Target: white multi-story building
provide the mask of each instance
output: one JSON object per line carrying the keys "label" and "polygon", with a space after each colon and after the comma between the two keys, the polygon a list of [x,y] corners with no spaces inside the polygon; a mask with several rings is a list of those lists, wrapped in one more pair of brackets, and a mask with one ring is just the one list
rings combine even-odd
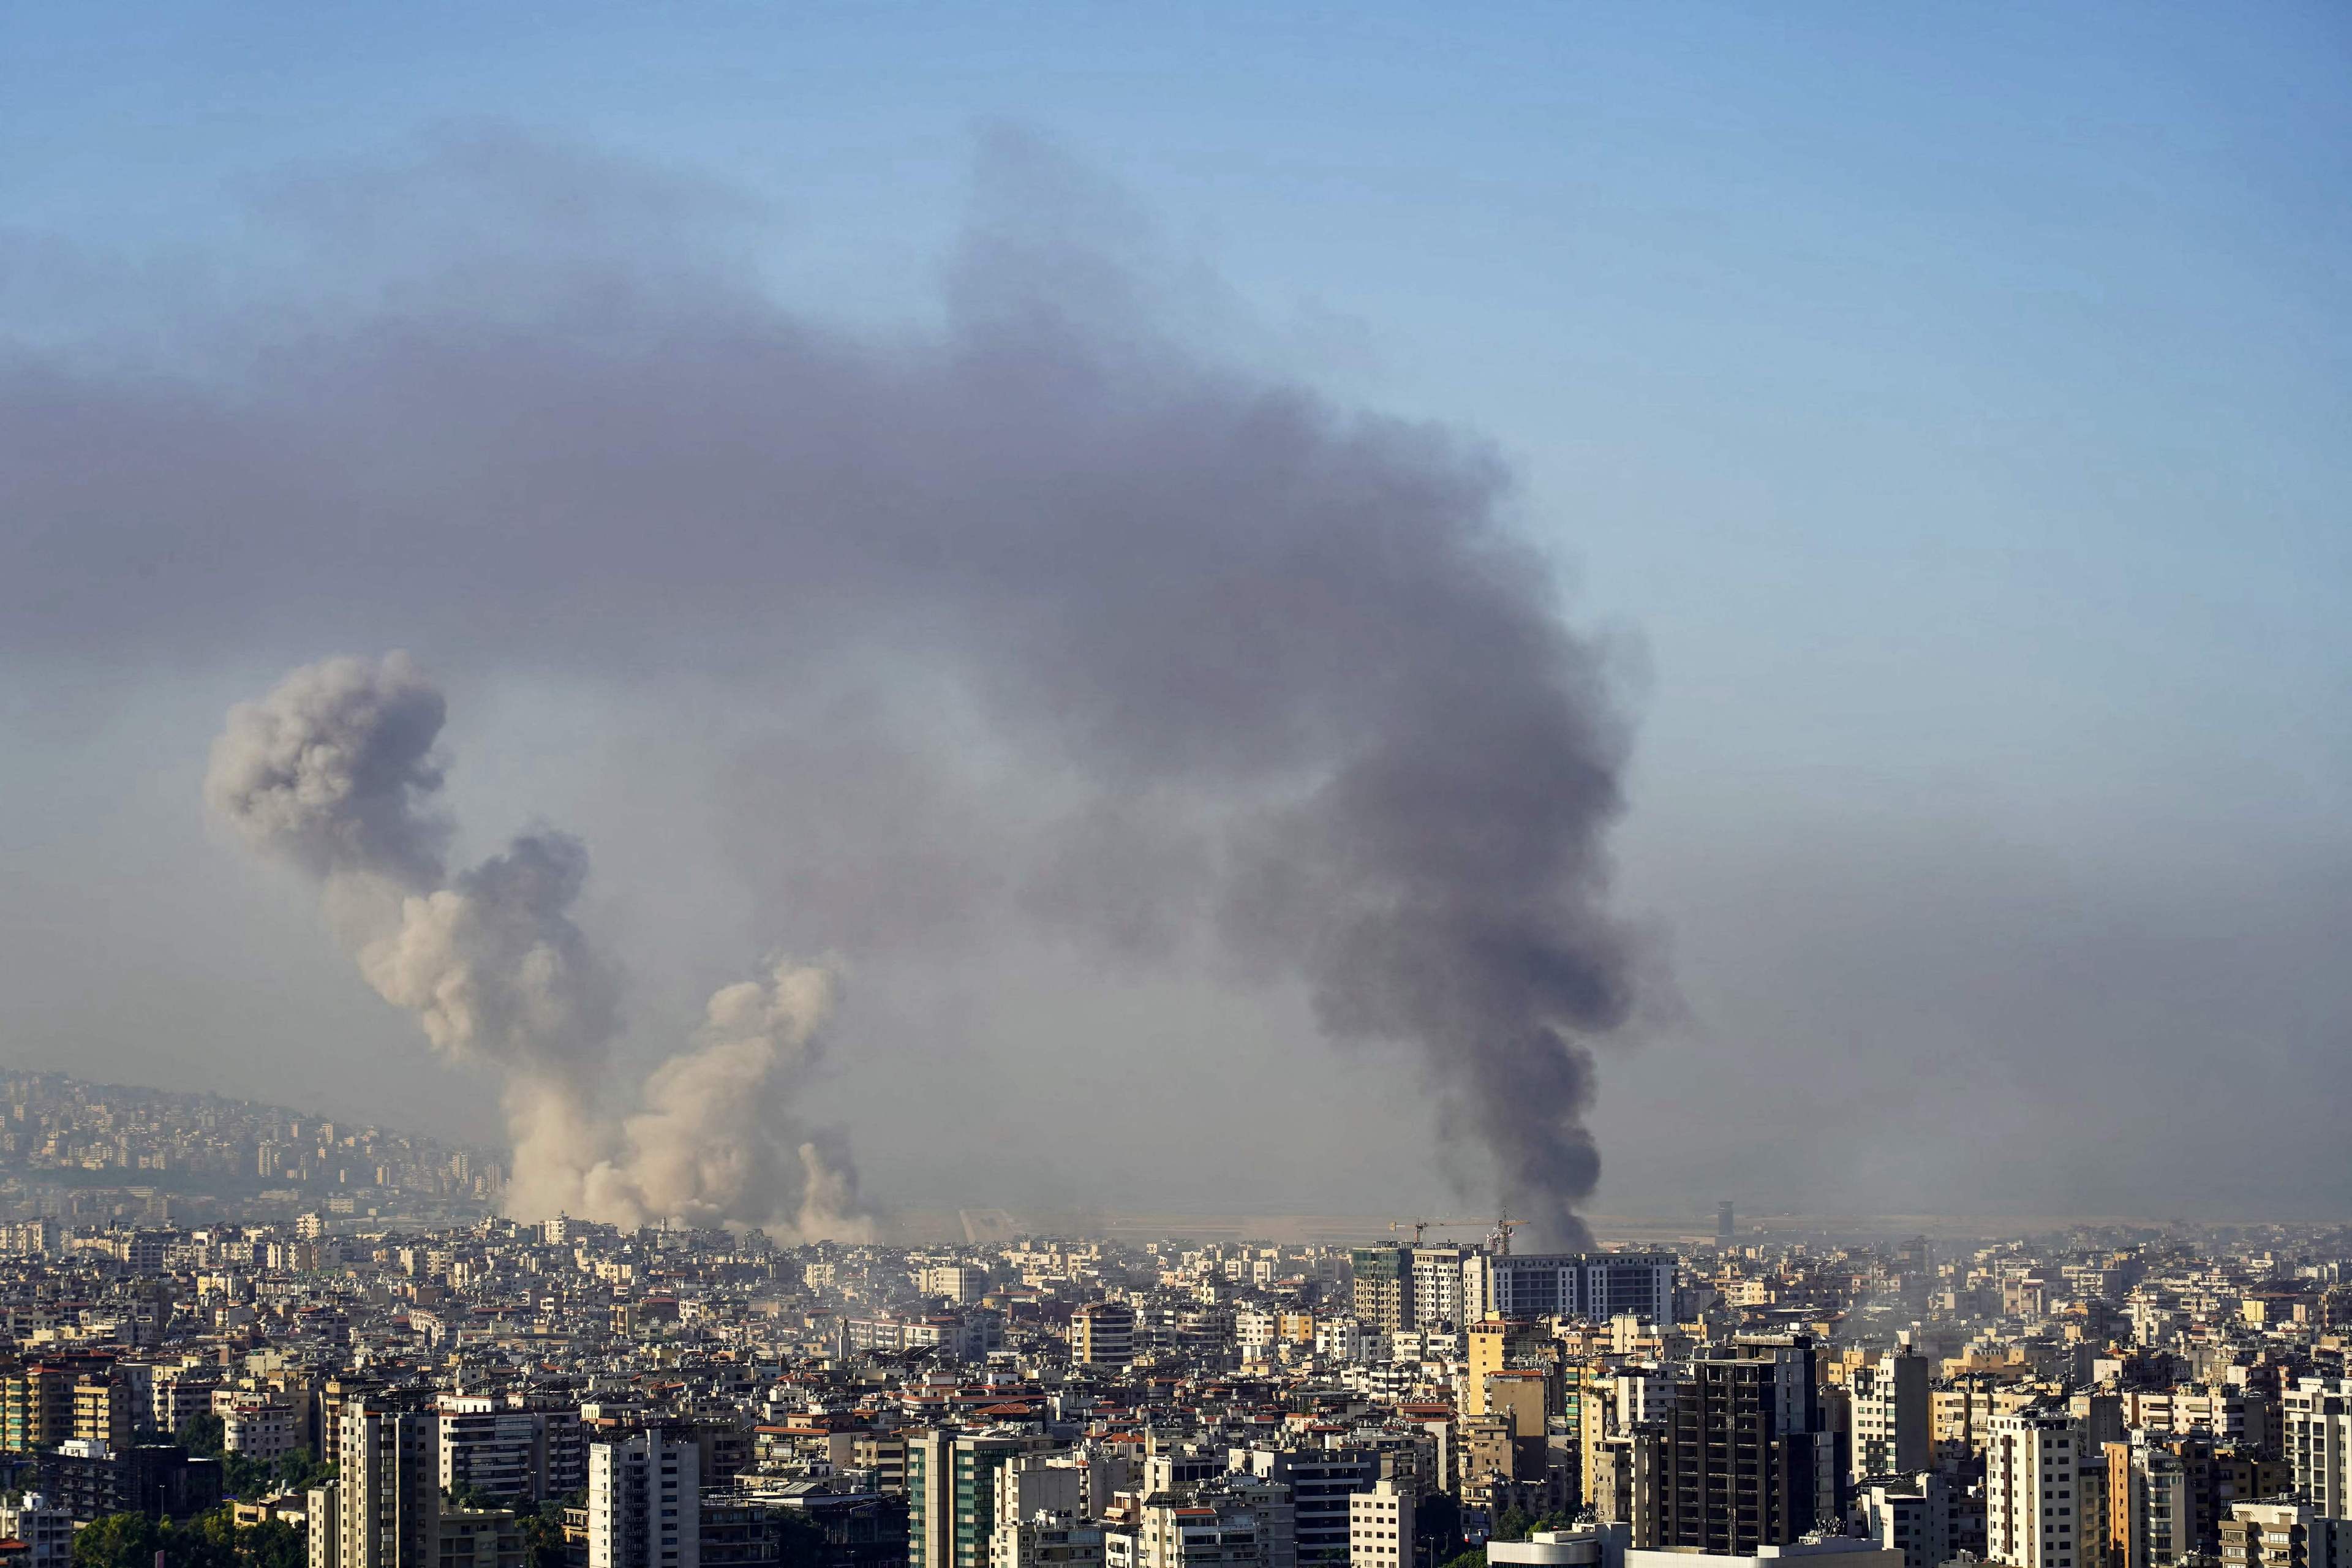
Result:
{"label": "white multi-story building", "polygon": [[986,1296],[991,1282],[987,1269],[965,1265],[950,1264],[927,1267],[918,1271],[918,1292],[926,1297],[943,1299],[956,1305],[975,1305]]}
{"label": "white multi-story building", "polygon": [[1851,1384],[1852,1446],[1851,1474],[1855,1480],[1880,1476],[1914,1475],[1928,1467],[1932,1458],[1930,1394],[1927,1358],[1907,1353],[1891,1353],[1854,1369]]}
{"label": "white multi-story building", "polygon": [[1672,1253],[1596,1253],[1574,1255],[1506,1255],[1478,1251],[1463,1262],[1462,1321],[1559,1316],[1601,1322],[1627,1312],[1645,1322],[1671,1322],[1674,1315],[1676,1261]]}
{"label": "white multi-story building", "polygon": [[2352,1472],[2347,1469],[2352,1455],[2352,1379],[2303,1378],[2283,1394],[2282,1410],[2285,1455],[2292,1466],[2296,1494],[2328,1518],[2352,1517]]}
{"label": "white multi-story building", "polygon": [[339,1568],[341,1546],[340,1487],[333,1481],[309,1489],[306,1495],[307,1568]]}
{"label": "white multi-story building", "polygon": [[1675,1394],[1675,1379],[1672,1370],[1657,1363],[1641,1363],[1619,1366],[1609,1387],[1613,1430],[1623,1433],[1637,1426],[1664,1423]]}
{"label": "white multi-story building", "polygon": [[990,1538],[990,1568],[1105,1568],[1105,1531],[1100,1525],[1077,1515],[1041,1510],[1027,1520],[1001,1518]]}
{"label": "white multi-story building", "polygon": [[1296,1568],[1298,1561],[1292,1534],[1292,1505],[1284,1500],[1280,1487],[1253,1486],[1244,1481],[1203,1488],[1187,1500],[1143,1504],[1131,1528],[1105,1531],[1105,1568]]}
{"label": "white multi-story building", "polygon": [[2083,1439],[2080,1424],[2069,1414],[2028,1410],[1994,1416],[1986,1439],[1986,1522],[1988,1560],[2019,1568],[2085,1568],[2079,1493]]}
{"label": "white multi-story building", "polygon": [[1316,1354],[1326,1359],[1353,1364],[1363,1359],[1365,1352],[1365,1332],[1362,1325],[1351,1317],[1318,1318],[1314,1329]]}
{"label": "white multi-story building", "polygon": [[1372,1489],[1349,1496],[1349,1568],[1414,1568],[1415,1501],[1408,1492],[1401,1492],[1392,1480],[1379,1481]]}
{"label": "white multi-story building", "polygon": [[281,1398],[241,1393],[220,1410],[224,1449],[260,1461],[272,1461],[294,1451],[298,1445],[297,1416],[290,1405]]}
{"label": "white multi-story building", "polygon": [[586,1430],[577,1419],[576,1408],[527,1409],[519,1395],[443,1395],[438,1400],[438,1476],[441,1488],[456,1493],[476,1492],[505,1501],[539,1501],[568,1494],[585,1483]]}
{"label": "white multi-story building", "polygon": [[1038,1454],[1024,1455],[993,1470],[994,1518],[999,1523],[1027,1521],[1042,1512],[1066,1516],[1081,1514],[1087,1496],[1089,1476],[1086,1465],[1074,1459]]}
{"label": "white multi-story building", "polygon": [[2226,1568],[2344,1568],[2352,1562],[2352,1521],[2326,1517],[2305,1502],[2233,1502],[2229,1519],[2221,1522],[2221,1560]]}
{"label": "white multi-story building", "polygon": [[589,1568],[699,1568],[699,1471],[698,1445],[690,1439],[676,1442],[658,1430],[639,1432],[616,1441],[593,1444],[589,1450],[588,1519]]}
{"label": "white multi-story building", "polygon": [[1904,1568],[1935,1568],[1958,1555],[1948,1481],[1940,1472],[1926,1470],[1907,1479],[1885,1478],[1860,1490],[1853,1504],[1869,1534],[1884,1548],[1903,1552]]}
{"label": "white multi-story building", "polygon": [[25,1493],[15,1504],[0,1502],[0,1535],[24,1542],[28,1551],[19,1561],[28,1568],[68,1568],[71,1562],[74,1521],[68,1510],[50,1507],[42,1493]]}
{"label": "white multi-story building", "polygon": [[1409,1256],[1409,1269],[1413,1314],[1412,1322],[1422,1327],[1465,1324],[1465,1265],[1478,1252],[1475,1247],[1453,1245],[1422,1245],[1412,1247]]}
{"label": "white multi-story building", "polygon": [[2168,1568],[2195,1552],[2194,1526],[2199,1508],[2191,1485],[2192,1478],[2179,1453],[2136,1430],[2127,1444],[2110,1445],[2106,1450],[2111,1461],[2107,1468],[2109,1517],[2126,1527],[2120,1551],[2110,1557],[2112,1568]]}
{"label": "white multi-story building", "polygon": [[316,1568],[436,1568],[440,1501],[435,1447],[436,1417],[429,1412],[362,1399],[348,1404],[341,1413],[334,1502],[326,1512],[331,1522],[331,1538],[322,1542],[313,1522],[311,1556]]}

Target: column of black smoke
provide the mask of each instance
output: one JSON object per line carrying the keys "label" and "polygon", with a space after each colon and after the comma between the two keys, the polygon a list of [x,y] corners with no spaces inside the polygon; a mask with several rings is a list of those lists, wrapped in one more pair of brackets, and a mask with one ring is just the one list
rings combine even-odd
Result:
{"label": "column of black smoke", "polygon": [[428,805],[444,782],[435,751],[446,700],[403,654],[378,660],[336,658],[295,670],[264,699],[236,707],[214,746],[205,786],[208,805],[256,850],[296,864],[319,880],[329,923],[379,994],[414,1014],[434,1047],[455,1062],[485,1067],[499,1078],[513,1147],[507,1211],[531,1219],[566,1213],[632,1226],[656,1220],[761,1224],[787,1235],[849,1238],[865,1235],[854,1169],[835,1140],[803,1136],[789,1116],[789,1096],[805,1075],[834,1009],[839,977],[828,967],[777,962],[760,979],[726,987],[712,997],[697,1047],[670,1059],[646,1081],[644,1110],[616,1123],[598,1103],[618,1018],[612,971],[569,914],[588,876],[588,853],[577,839],[547,830],[516,837],[504,852],[452,877],[442,861],[448,825]]}
{"label": "column of black smoke", "polygon": [[[1561,622],[1549,572],[1504,521],[1508,479],[1491,454],[1441,429],[1338,410],[1308,391],[1189,350],[1115,256],[1134,226],[1030,147],[1002,143],[984,155],[979,209],[938,331],[868,337],[781,307],[763,290],[724,205],[649,174],[494,137],[320,194],[308,215],[347,267],[441,236],[375,299],[241,312],[205,338],[215,359],[174,377],[139,377],[112,358],[0,349],[0,479],[17,514],[72,521],[0,539],[0,646],[240,648],[257,635],[363,636],[486,666],[705,679],[760,714],[766,690],[912,677],[947,684],[1058,815],[997,834],[988,875],[954,876],[956,848],[921,860],[922,813],[856,821],[946,790],[919,734],[893,737],[929,782],[896,795],[861,775],[814,814],[793,793],[805,765],[785,746],[763,815],[801,819],[866,871],[796,845],[789,894],[853,959],[1034,913],[1173,957],[1194,931],[1309,986],[1331,1035],[1410,1044],[1449,1139],[1487,1151],[1492,1188],[1557,1243],[1585,1238],[1574,1210],[1594,1184],[1590,1042],[1629,1011],[1627,945],[1604,911],[1603,833],[1618,810],[1622,738],[1593,650]],[[992,807],[950,800],[985,830]]]}

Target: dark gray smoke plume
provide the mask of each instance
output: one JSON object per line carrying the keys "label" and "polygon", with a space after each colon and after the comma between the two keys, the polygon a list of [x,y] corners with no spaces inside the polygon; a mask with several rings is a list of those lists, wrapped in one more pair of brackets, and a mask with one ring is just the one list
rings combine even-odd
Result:
{"label": "dark gray smoke plume", "polygon": [[[1594,651],[1561,622],[1549,572],[1499,516],[1507,479],[1492,457],[1442,430],[1335,409],[1304,388],[1211,362],[1159,327],[1143,285],[1081,238],[1088,196],[1035,150],[1002,143],[985,160],[981,208],[937,332],[869,339],[780,308],[738,264],[730,210],[645,174],[491,139],[347,191],[323,181],[298,206],[323,253],[354,268],[398,266],[378,289],[240,311],[171,372],[127,373],[98,353],[16,352],[0,358],[0,479],[23,525],[0,532],[0,647],[245,652],[255,637],[414,646],[432,658],[609,674],[698,671],[758,711],[765,690],[937,691],[988,753],[992,784],[969,786],[960,742],[886,701],[871,752],[802,731],[808,753],[742,791],[765,818],[804,819],[797,781],[839,761],[841,816],[817,818],[772,864],[811,873],[778,893],[850,958],[1016,920],[1060,925],[1150,959],[1198,958],[1193,935],[1265,973],[1305,980],[1332,1036],[1410,1044],[1449,1134],[1491,1152],[1493,1191],[1553,1242],[1584,1239],[1573,1210],[1595,1181],[1588,1042],[1628,1016],[1629,946],[1604,910],[1603,833],[1619,809],[1623,737]],[[313,869],[379,856],[399,880],[430,887],[436,841],[375,816],[363,786],[277,756],[257,764],[254,807]],[[396,753],[429,724],[420,708],[376,735]],[[350,815],[318,822],[304,791],[346,792]],[[387,994],[408,994],[389,957],[369,972]],[[462,879],[425,897],[489,898]]]}

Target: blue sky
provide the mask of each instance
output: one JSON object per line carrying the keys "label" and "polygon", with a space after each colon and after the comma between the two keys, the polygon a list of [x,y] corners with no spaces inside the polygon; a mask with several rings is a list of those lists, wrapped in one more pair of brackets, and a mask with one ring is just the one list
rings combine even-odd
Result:
{"label": "blue sky", "polygon": [[[2051,911],[2057,990],[2124,995],[2180,942],[2201,954],[2198,995],[2292,994],[2254,1032],[2330,1113],[2348,1104],[2342,988],[2224,956],[2194,934],[2326,933],[2352,858],[2352,17],[2332,5],[1851,5],[1133,6],[819,5],[14,5],[0,15],[0,229],[131,263],[199,253],[226,274],[279,263],[248,213],[287,173],[379,159],[438,129],[495,121],[728,182],[763,202],[762,268],[797,309],[870,324],[925,319],[967,204],[975,128],[1013,121],[1090,165],[1151,229],[1189,331],[1360,403],[1483,432],[1517,466],[1523,519],[1570,573],[1579,616],[1624,637],[1643,727],[1623,854],[1628,903],[1672,930],[1696,1042],[1626,1058],[1611,1088],[1627,1117],[1666,1119],[1701,1062],[1726,1106],[1810,1104],[1808,1080],[1878,1049],[1906,1006],[1878,985],[1941,952],[1986,975],[1910,1048],[1889,1045],[1853,1093],[1915,1140],[1940,1116],[1913,1069],[2018,1026],[1983,1004],[2012,933]],[[2128,1053],[2184,1013],[2142,1001],[2067,1026],[2086,1047],[2077,1086],[2147,1068],[2172,1084],[2135,1113],[2224,1090],[2210,1032]],[[1619,1207],[1752,1179],[1796,1201],[1831,1201],[1885,1173],[1786,1150],[1693,1174],[1633,1152]],[[24,332],[77,306],[0,274],[0,309]],[[2116,1194],[2062,1160],[2051,1180]],[[1759,940],[1779,908],[1799,930]],[[2017,1148],[2050,1131],[2021,1114]]]}

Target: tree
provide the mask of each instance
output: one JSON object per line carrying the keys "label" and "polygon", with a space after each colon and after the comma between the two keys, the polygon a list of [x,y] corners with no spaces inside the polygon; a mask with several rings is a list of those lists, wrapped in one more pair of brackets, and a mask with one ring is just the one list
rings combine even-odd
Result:
{"label": "tree", "polygon": [[[242,1568],[247,1559],[246,1540],[267,1527],[242,1530],[235,1524],[231,1511],[225,1508],[203,1514],[183,1524],[151,1520],[141,1514],[122,1513],[105,1516],[78,1531],[73,1540],[73,1568],[152,1568],[160,1551],[166,1568]],[[307,1553],[290,1526],[273,1521],[277,1533],[268,1543],[278,1555],[268,1561],[265,1568],[299,1568]]]}
{"label": "tree", "polygon": [[336,1470],[332,1464],[311,1457],[308,1453],[297,1450],[282,1456],[277,1463],[277,1480],[288,1490],[303,1490],[335,1479]]}
{"label": "tree", "polygon": [[194,1517],[184,1525],[163,1524],[166,1557],[166,1568],[238,1568],[240,1558],[240,1537],[251,1532],[236,1525],[232,1509],[223,1507]]}
{"label": "tree", "polygon": [[566,1568],[568,1555],[564,1530],[564,1504],[551,1500],[541,1504],[536,1512],[523,1516],[522,1528],[528,1568]]}
{"label": "tree", "polygon": [[249,1568],[307,1568],[308,1539],[283,1520],[272,1519],[238,1531],[237,1549]]}
{"label": "tree", "polygon": [[142,1514],[121,1513],[103,1516],[76,1532],[71,1540],[74,1568],[149,1568],[162,1544],[162,1527]]}
{"label": "tree", "polygon": [[176,1434],[179,1445],[193,1456],[202,1458],[222,1457],[225,1453],[225,1426],[220,1416],[208,1413],[192,1415],[181,1423]]}
{"label": "tree", "polygon": [[239,1452],[224,1454],[223,1479],[225,1490],[230,1496],[242,1499],[253,1499],[265,1495],[271,1488],[275,1467],[268,1462],[258,1460],[247,1454]]}
{"label": "tree", "polygon": [[1486,1552],[1482,1548],[1464,1552],[1448,1560],[1442,1568],[1487,1568]]}

